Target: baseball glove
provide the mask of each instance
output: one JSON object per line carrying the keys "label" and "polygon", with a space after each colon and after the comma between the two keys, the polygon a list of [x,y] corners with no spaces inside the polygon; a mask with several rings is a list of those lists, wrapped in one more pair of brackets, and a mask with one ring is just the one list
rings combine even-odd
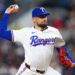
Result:
{"label": "baseball glove", "polygon": [[59,53],[59,59],[62,65],[67,69],[69,69],[72,63],[70,59],[66,56],[66,53],[64,48],[60,48]]}

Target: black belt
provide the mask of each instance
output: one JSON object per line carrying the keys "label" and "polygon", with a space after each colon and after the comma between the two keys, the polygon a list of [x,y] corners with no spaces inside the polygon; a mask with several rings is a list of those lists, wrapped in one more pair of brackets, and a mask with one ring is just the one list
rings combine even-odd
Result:
{"label": "black belt", "polygon": [[[35,71],[42,74],[46,71],[37,70]],[[28,69],[30,69],[30,65],[28,65],[27,63],[25,64]]]}

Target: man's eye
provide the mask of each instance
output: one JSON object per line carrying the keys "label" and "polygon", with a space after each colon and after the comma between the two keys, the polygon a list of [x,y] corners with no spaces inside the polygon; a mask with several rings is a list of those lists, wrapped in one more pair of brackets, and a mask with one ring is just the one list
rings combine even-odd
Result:
{"label": "man's eye", "polygon": [[48,15],[42,15],[40,16],[38,17],[40,18],[44,18]]}

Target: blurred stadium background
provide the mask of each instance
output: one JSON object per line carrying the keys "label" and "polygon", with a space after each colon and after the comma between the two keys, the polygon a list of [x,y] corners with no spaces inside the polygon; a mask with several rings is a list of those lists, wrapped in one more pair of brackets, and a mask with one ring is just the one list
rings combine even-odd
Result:
{"label": "blurred stadium background", "polygon": [[[32,9],[35,7],[40,6],[44,6],[47,10],[47,11],[51,13],[50,17],[49,15],[48,18],[48,24],[51,26],[55,27],[59,29],[63,37],[66,42],[66,46],[68,47],[68,50],[71,55],[71,57],[72,57],[74,61],[75,59],[75,45],[74,47],[75,43],[75,0],[0,0],[0,20],[2,16],[3,15],[5,10],[9,5],[17,3],[20,7],[20,11],[18,13],[12,14],[11,14],[8,25],[8,29],[19,29],[24,27],[33,26],[32,17],[31,12],[32,14]],[[14,43],[9,41],[2,38],[0,38],[0,75],[15,75],[15,74],[17,71],[22,62],[23,62],[24,58],[24,51],[23,46],[19,43]],[[50,64],[53,68],[62,73],[62,75],[75,75],[75,69],[69,70],[64,69],[60,63],[58,58],[58,54],[55,49],[54,51],[53,58]]]}

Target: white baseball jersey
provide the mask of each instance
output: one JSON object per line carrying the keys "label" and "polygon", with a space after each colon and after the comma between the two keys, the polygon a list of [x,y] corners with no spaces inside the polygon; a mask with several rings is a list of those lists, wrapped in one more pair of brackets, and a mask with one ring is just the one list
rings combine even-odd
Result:
{"label": "white baseball jersey", "polygon": [[63,40],[61,35],[57,29],[49,26],[48,27],[47,29],[42,31],[38,30],[33,27],[28,28],[24,28],[20,30],[13,30],[13,33],[14,41],[18,41],[18,42],[22,43],[25,50],[25,63],[27,63],[31,66],[37,68],[35,69],[44,70],[48,67],[51,60],[51,58],[53,54],[54,47],[59,47],[64,45],[65,43]]}

